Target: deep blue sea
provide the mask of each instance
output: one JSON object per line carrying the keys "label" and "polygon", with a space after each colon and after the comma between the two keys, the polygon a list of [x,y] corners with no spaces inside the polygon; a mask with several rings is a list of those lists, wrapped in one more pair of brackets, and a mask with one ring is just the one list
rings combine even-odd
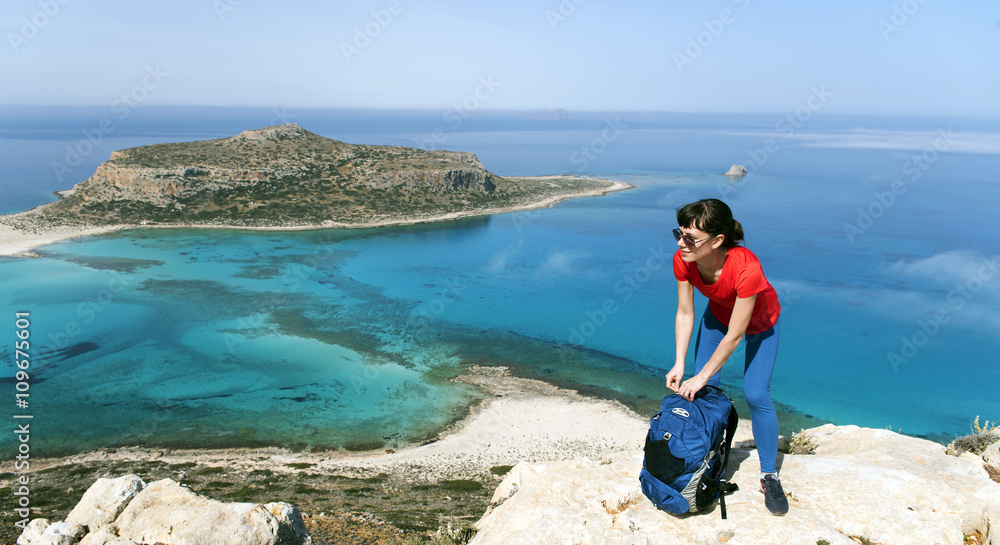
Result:
{"label": "deep blue sea", "polygon": [[[0,258],[2,388],[9,415],[30,414],[32,456],[56,455],[115,445],[202,447],[281,445],[293,448],[393,448],[426,438],[461,416],[481,393],[446,380],[468,364],[507,365],[516,373],[625,402],[642,414],[652,411],[664,394],[663,370],[672,364],[676,286],[670,268],[676,207],[704,197],[723,198],[746,229],[746,244],[759,258],[783,305],[781,346],[771,389],[785,434],[827,422],[885,428],[944,442],[968,432],[972,418],[1000,420],[1000,335],[1000,179],[1000,121],[776,114],[734,115],[571,112],[568,120],[531,119],[530,112],[470,112],[467,119],[420,111],[163,108],[142,106],[123,119],[102,108],[0,108],[0,213],[14,213],[54,200],[53,192],[84,181],[113,150],[155,143],[219,138],[290,120],[317,134],[352,143],[399,145],[474,152],[488,169],[500,175],[580,174],[625,180],[638,188],[601,197],[567,201],[552,208],[415,226],[359,230],[271,231],[141,229],[48,245],[38,259]],[[30,316],[28,408],[16,408],[15,347],[18,312]],[[742,350],[723,369],[723,386],[741,404]],[[720,175],[736,162],[752,172],[739,182]],[[17,438],[7,433],[0,445],[13,453]]]}

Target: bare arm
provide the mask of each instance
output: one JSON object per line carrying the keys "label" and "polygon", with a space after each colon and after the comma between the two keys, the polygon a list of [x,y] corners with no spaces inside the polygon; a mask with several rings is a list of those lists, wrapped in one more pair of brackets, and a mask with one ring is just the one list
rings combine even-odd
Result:
{"label": "bare arm", "polygon": [[677,392],[683,379],[685,359],[693,330],[695,318],[693,298],[693,285],[687,281],[678,281],[678,306],[675,321],[675,340],[676,350],[674,366],[667,375],[667,387]]}
{"label": "bare arm", "polygon": [[708,381],[715,373],[719,371],[735,350],[745,334],[752,314],[756,298],[756,294],[746,298],[737,298],[733,310],[727,332],[711,357],[698,374],[682,383],[677,393],[688,400],[692,400],[697,392],[706,385]]}

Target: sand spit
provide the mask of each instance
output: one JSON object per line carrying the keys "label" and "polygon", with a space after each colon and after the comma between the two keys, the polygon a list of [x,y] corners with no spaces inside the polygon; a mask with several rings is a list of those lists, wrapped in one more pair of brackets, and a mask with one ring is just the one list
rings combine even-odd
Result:
{"label": "sand spit", "polygon": [[[313,230],[331,228],[369,228],[449,221],[465,217],[488,215],[545,208],[570,199],[599,196],[635,187],[627,182],[606,180],[612,184],[601,189],[548,196],[536,202],[518,206],[456,212],[432,216],[406,215],[390,219],[368,222],[344,223],[329,221],[319,225],[251,227],[227,225],[179,224],[89,226],[74,226],[52,225],[39,215],[38,208],[16,214],[0,217],[0,256],[25,257],[40,257],[33,249],[60,241],[137,228],[204,228],[276,231],[289,230]],[[571,176],[540,176],[531,179],[566,178]],[[10,223],[20,226],[15,228]]]}

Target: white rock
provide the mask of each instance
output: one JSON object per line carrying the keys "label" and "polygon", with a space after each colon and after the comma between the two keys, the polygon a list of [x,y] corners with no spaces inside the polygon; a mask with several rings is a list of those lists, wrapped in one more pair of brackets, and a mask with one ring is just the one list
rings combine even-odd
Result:
{"label": "white rock", "polygon": [[131,501],[115,522],[119,536],[140,543],[168,543],[172,545],[286,545],[311,544],[309,536],[290,540],[289,536],[301,536],[305,529],[298,510],[279,509],[287,522],[292,521],[292,528],[288,528],[265,505],[246,503],[223,503],[203,497],[169,479],[164,479],[150,484]]}
{"label": "white rock", "polygon": [[996,467],[1000,468],[1000,441],[996,441],[986,448],[981,457],[986,462]]}
{"label": "white rock", "polygon": [[728,176],[739,177],[745,176],[748,172],[746,168],[742,165],[734,164],[724,175]]}
{"label": "white rock", "polygon": [[476,524],[480,531],[469,545],[512,544],[681,544],[694,543],[763,544],[808,543],[855,544],[849,536],[863,537],[873,542],[899,545],[932,543],[962,545],[965,535],[977,530],[988,536],[986,542],[1000,535],[987,535],[990,528],[1000,525],[1000,485],[989,480],[979,463],[946,455],[942,445],[888,431],[829,425],[806,431],[818,444],[815,456],[779,456],[781,479],[790,500],[790,512],[782,518],[769,515],[758,492],[759,462],[756,451],[733,450],[728,472],[741,489],[727,498],[728,520],[721,520],[718,505],[703,514],[676,517],[655,508],[642,494],[637,479],[642,460],[642,452],[617,454],[609,464],[584,459],[540,464],[519,464],[507,475],[494,496],[494,507]]}
{"label": "white rock", "polygon": [[103,526],[97,530],[89,533],[82,539],[78,545],[138,545],[132,540],[121,538],[114,532],[110,526]]}
{"label": "white rock", "polygon": [[26,526],[16,541],[17,545],[32,545],[40,542],[39,540],[46,529],[50,524],[49,520],[42,518],[32,519]]}
{"label": "white rock", "polygon": [[278,543],[299,544],[311,544],[311,539],[307,530],[301,513],[297,507],[283,502],[271,502],[273,503],[264,504],[264,508],[269,512],[277,519],[279,526],[277,534],[278,539]]}
{"label": "white rock", "polygon": [[100,478],[86,491],[81,499],[67,517],[65,521],[85,526],[92,532],[105,525],[114,521],[130,502],[146,485],[142,479],[135,475],[127,475],[114,479]]}
{"label": "white rock", "polygon": [[30,522],[17,540],[17,545],[76,545],[86,533],[86,529],[82,525],[65,522],[58,522],[50,524],[46,519],[36,519]]}

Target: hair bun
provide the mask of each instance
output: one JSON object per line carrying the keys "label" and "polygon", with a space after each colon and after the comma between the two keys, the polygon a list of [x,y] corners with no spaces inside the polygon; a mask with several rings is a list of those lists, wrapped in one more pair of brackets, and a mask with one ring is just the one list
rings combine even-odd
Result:
{"label": "hair bun", "polygon": [[720,234],[725,236],[725,247],[730,248],[735,246],[744,240],[744,233],[741,224],[733,218],[732,212],[728,205],[719,199],[709,198],[685,205],[677,209],[677,221],[679,226],[687,228],[695,228],[714,236]]}

